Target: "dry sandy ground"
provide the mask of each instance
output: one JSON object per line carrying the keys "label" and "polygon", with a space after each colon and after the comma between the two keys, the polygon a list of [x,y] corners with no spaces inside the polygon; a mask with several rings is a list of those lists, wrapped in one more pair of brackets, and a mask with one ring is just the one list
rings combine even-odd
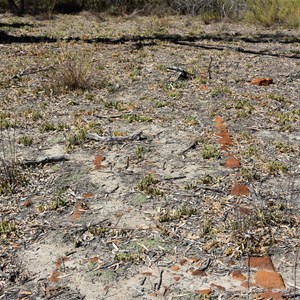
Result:
{"label": "dry sandy ground", "polygon": [[[63,156],[66,160],[16,169],[16,187],[13,193],[4,188],[0,200],[1,224],[0,299],[285,299],[296,299],[300,292],[299,265],[299,169],[300,114],[299,105],[300,75],[299,69],[300,49],[297,32],[282,30],[268,30],[242,25],[221,24],[203,25],[197,18],[171,17],[166,18],[141,17],[131,20],[104,18],[84,14],[77,16],[58,16],[53,21],[38,21],[30,17],[20,20],[2,15],[3,23],[26,22],[18,28],[7,26],[2,29],[14,36],[80,37],[83,41],[44,43],[0,43],[1,59],[0,71],[1,125],[2,154],[5,162],[33,160],[44,157]],[[183,44],[169,40],[149,39],[116,44],[88,43],[89,39],[105,36],[116,38],[125,35],[152,37],[160,33],[198,36],[208,34],[212,36]],[[251,84],[252,78],[273,78],[273,84],[261,86]],[[83,89],[71,90],[65,87],[75,77]],[[189,73],[186,79],[179,81],[180,72],[169,67],[182,69]],[[1,177],[5,179],[5,169],[1,166]]]}

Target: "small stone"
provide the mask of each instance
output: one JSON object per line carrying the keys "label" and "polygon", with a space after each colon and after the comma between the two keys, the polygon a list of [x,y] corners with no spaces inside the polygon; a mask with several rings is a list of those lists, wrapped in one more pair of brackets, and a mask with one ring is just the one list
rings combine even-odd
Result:
{"label": "small stone", "polygon": [[179,276],[175,276],[173,277],[176,282],[177,282],[182,278]]}
{"label": "small stone", "polygon": [[258,286],[262,288],[271,289],[284,289],[285,287],[282,277],[279,273],[272,271],[259,270],[255,275],[255,281]]}
{"label": "small stone", "polygon": [[184,265],[187,261],[187,259],[183,258],[185,259],[181,259],[179,262],[180,265]]}

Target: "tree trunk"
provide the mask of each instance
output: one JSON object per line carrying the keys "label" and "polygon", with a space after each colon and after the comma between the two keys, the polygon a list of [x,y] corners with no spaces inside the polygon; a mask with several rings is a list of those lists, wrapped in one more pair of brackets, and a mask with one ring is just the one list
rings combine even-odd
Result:
{"label": "tree trunk", "polygon": [[24,13],[24,9],[25,3],[24,5],[25,0],[20,0],[20,7],[18,7],[14,0],[8,0],[8,4],[10,11],[14,14],[19,15]]}
{"label": "tree trunk", "polygon": [[20,9],[19,10],[21,14],[24,14],[25,10],[25,0],[20,0]]}

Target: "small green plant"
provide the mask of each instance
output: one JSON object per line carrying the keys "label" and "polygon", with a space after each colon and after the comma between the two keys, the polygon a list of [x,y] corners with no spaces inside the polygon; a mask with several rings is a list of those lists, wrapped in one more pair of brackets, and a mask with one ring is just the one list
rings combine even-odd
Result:
{"label": "small green plant", "polygon": [[213,228],[211,220],[207,218],[205,218],[201,223],[201,227],[200,232],[201,230],[201,236],[211,235],[213,232]]}
{"label": "small green plant", "polygon": [[247,146],[246,149],[241,151],[241,154],[248,157],[253,156],[256,152],[257,151],[254,145],[252,144],[251,144]]}
{"label": "small green plant", "polygon": [[198,118],[195,116],[189,116],[185,118],[185,123],[190,126],[194,126],[199,124]]}
{"label": "small green plant", "polygon": [[286,169],[285,165],[281,162],[277,160],[272,160],[274,161],[270,161],[265,164],[266,171],[267,171],[269,175],[278,175],[278,174],[283,172],[287,170]]}
{"label": "small green plant", "polygon": [[138,159],[139,160],[144,158],[145,152],[146,154],[149,150],[142,146],[137,146],[135,150],[135,155],[136,159]]}
{"label": "small green plant", "polygon": [[275,143],[274,141],[274,145],[277,150],[282,153],[289,153],[294,151],[293,147],[287,143],[285,143],[280,141],[276,141]]}
{"label": "small green plant", "polygon": [[180,98],[181,96],[181,92],[180,91],[172,90],[174,91],[169,91],[168,94],[169,97],[174,98]]}
{"label": "small green plant", "polygon": [[221,157],[221,155],[220,151],[215,148],[215,147],[210,145],[204,144],[201,151],[201,154],[204,160],[205,159],[217,158],[217,159]]}
{"label": "small green plant", "polygon": [[214,97],[220,96],[222,95],[231,94],[231,90],[227,87],[220,87],[218,88],[217,88],[213,90],[212,89],[211,96]]}
{"label": "small green plant", "polygon": [[64,189],[60,191],[52,198],[52,199],[50,203],[49,208],[51,210],[56,210],[63,207],[67,206],[68,202],[65,197],[64,194],[65,190]]}
{"label": "small green plant", "polygon": [[45,122],[42,124],[41,124],[39,128],[41,132],[44,132],[55,131],[57,128],[56,124],[55,124],[51,122],[47,121]]}
{"label": "small green plant", "polygon": [[125,253],[116,253],[115,256],[115,260],[118,261],[132,262],[137,261],[143,260],[144,256],[143,254],[134,252],[133,253],[127,252]]}
{"label": "small green plant", "polygon": [[0,239],[4,241],[8,239],[13,235],[16,235],[17,233],[17,229],[16,222],[14,221],[3,219],[0,222]]}
{"label": "small green plant", "polygon": [[108,232],[108,228],[104,227],[92,226],[94,227],[90,227],[88,231],[90,231],[88,232],[92,234],[92,235],[101,237],[105,237],[106,233]]}
{"label": "small green plant", "polygon": [[85,140],[87,133],[87,129],[85,128],[81,128],[76,132],[72,134],[71,134],[67,137],[66,146],[67,152],[69,152],[74,149],[75,146],[82,144]]}
{"label": "small green plant", "polygon": [[276,94],[269,94],[269,98],[276,101],[283,103],[287,102],[286,101],[284,96]]}
{"label": "small green plant", "polygon": [[104,106],[107,108],[114,109],[120,111],[124,110],[124,108],[121,102],[120,101],[116,101],[110,100],[112,101],[108,101],[104,102]]}
{"label": "small green plant", "polygon": [[190,183],[186,183],[184,187],[185,190],[192,190],[196,188],[197,187],[197,183],[195,182],[188,182]]}
{"label": "small green plant", "polygon": [[175,220],[179,220],[183,218],[190,217],[195,214],[196,214],[197,210],[196,209],[192,207],[187,205],[183,205],[183,206],[177,209],[171,210],[167,210],[160,215],[158,219],[158,220],[160,223],[173,221]]}
{"label": "small green plant", "polygon": [[43,118],[42,114],[38,111],[35,109],[31,109],[31,108],[29,109],[24,112],[24,116],[26,119],[30,119],[35,122]]}
{"label": "small green plant", "polygon": [[143,176],[143,178],[139,181],[138,186],[138,190],[142,191],[147,194],[150,195],[156,196],[160,196],[163,194],[162,191],[155,185],[159,182],[158,181],[152,174],[147,174]]}
{"label": "small green plant", "polygon": [[135,114],[125,114],[122,116],[124,120],[125,120],[129,123],[136,122],[148,122],[152,121],[152,118],[148,116],[144,116]]}
{"label": "small green plant", "polygon": [[255,180],[259,180],[260,178],[259,174],[254,170],[252,169],[244,168],[240,168],[239,173],[239,174],[245,181],[249,181],[250,182]]}
{"label": "small green plant", "polygon": [[208,174],[205,175],[199,179],[200,183],[207,185],[212,184],[213,184],[217,179]]}
{"label": "small green plant", "polygon": [[23,145],[26,146],[31,146],[33,143],[33,137],[31,137],[27,135],[25,135],[21,136],[18,140],[18,143]]}
{"label": "small green plant", "polygon": [[155,103],[155,107],[158,108],[162,108],[167,106],[169,104],[167,102],[157,101]]}
{"label": "small green plant", "polygon": [[141,68],[135,68],[130,74],[131,81],[133,82],[138,80],[138,78],[141,74]]}

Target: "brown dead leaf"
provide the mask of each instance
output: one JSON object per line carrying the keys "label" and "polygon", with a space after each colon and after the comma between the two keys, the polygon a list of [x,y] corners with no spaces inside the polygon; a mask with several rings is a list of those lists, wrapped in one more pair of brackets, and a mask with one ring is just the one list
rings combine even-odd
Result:
{"label": "brown dead leaf", "polygon": [[64,265],[64,261],[65,263],[69,258],[65,256],[66,257],[61,257],[56,260],[55,264],[56,268],[60,268],[63,263]]}
{"label": "brown dead leaf", "polygon": [[30,207],[32,205],[32,201],[31,200],[28,200],[24,201],[22,205],[25,207]]}
{"label": "brown dead leaf", "polygon": [[251,213],[251,209],[249,208],[247,208],[242,206],[240,207],[239,208],[240,215],[249,215]]}
{"label": "brown dead leaf", "polygon": [[140,274],[147,276],[153,276],[152,272],[143,272]]}
{"label": "brown dead leaf", "polygon": [[99,169],[103,166],[101,165],[103,160],[103,156],[101,154],[97,154],[94,161],[95,169]]}
{"label": "brown dead leaf", "polygon": [[96,257],[92,257],[88,260],[90,261],[88,262],[97,263],[99,262],[99,258],[95,256]]}
{"label": "brown dead leaf", "polygon": [[94,194],[92,193],[86,193],[81,196],[84,198],[90,198],[94,197]]}
{"label": "brown dead leaf", "polygon": [[201,91],[209,91],[209,87],[206,85],[201,85],[200,87],[199,85],[197,89]]}
{"label": "brown dead leaf", "polygon": [[80,218],[81,212],[76,208],[77,209],[73,211],[72,216],[71,215],[72,220],[78,220]]}
{"label": "brown dead leaf", "polygon": [[49,281],[55,283],[59,281],[59,278],[60,272],[56,270],[55,271],[54,270],[49,278]]}

